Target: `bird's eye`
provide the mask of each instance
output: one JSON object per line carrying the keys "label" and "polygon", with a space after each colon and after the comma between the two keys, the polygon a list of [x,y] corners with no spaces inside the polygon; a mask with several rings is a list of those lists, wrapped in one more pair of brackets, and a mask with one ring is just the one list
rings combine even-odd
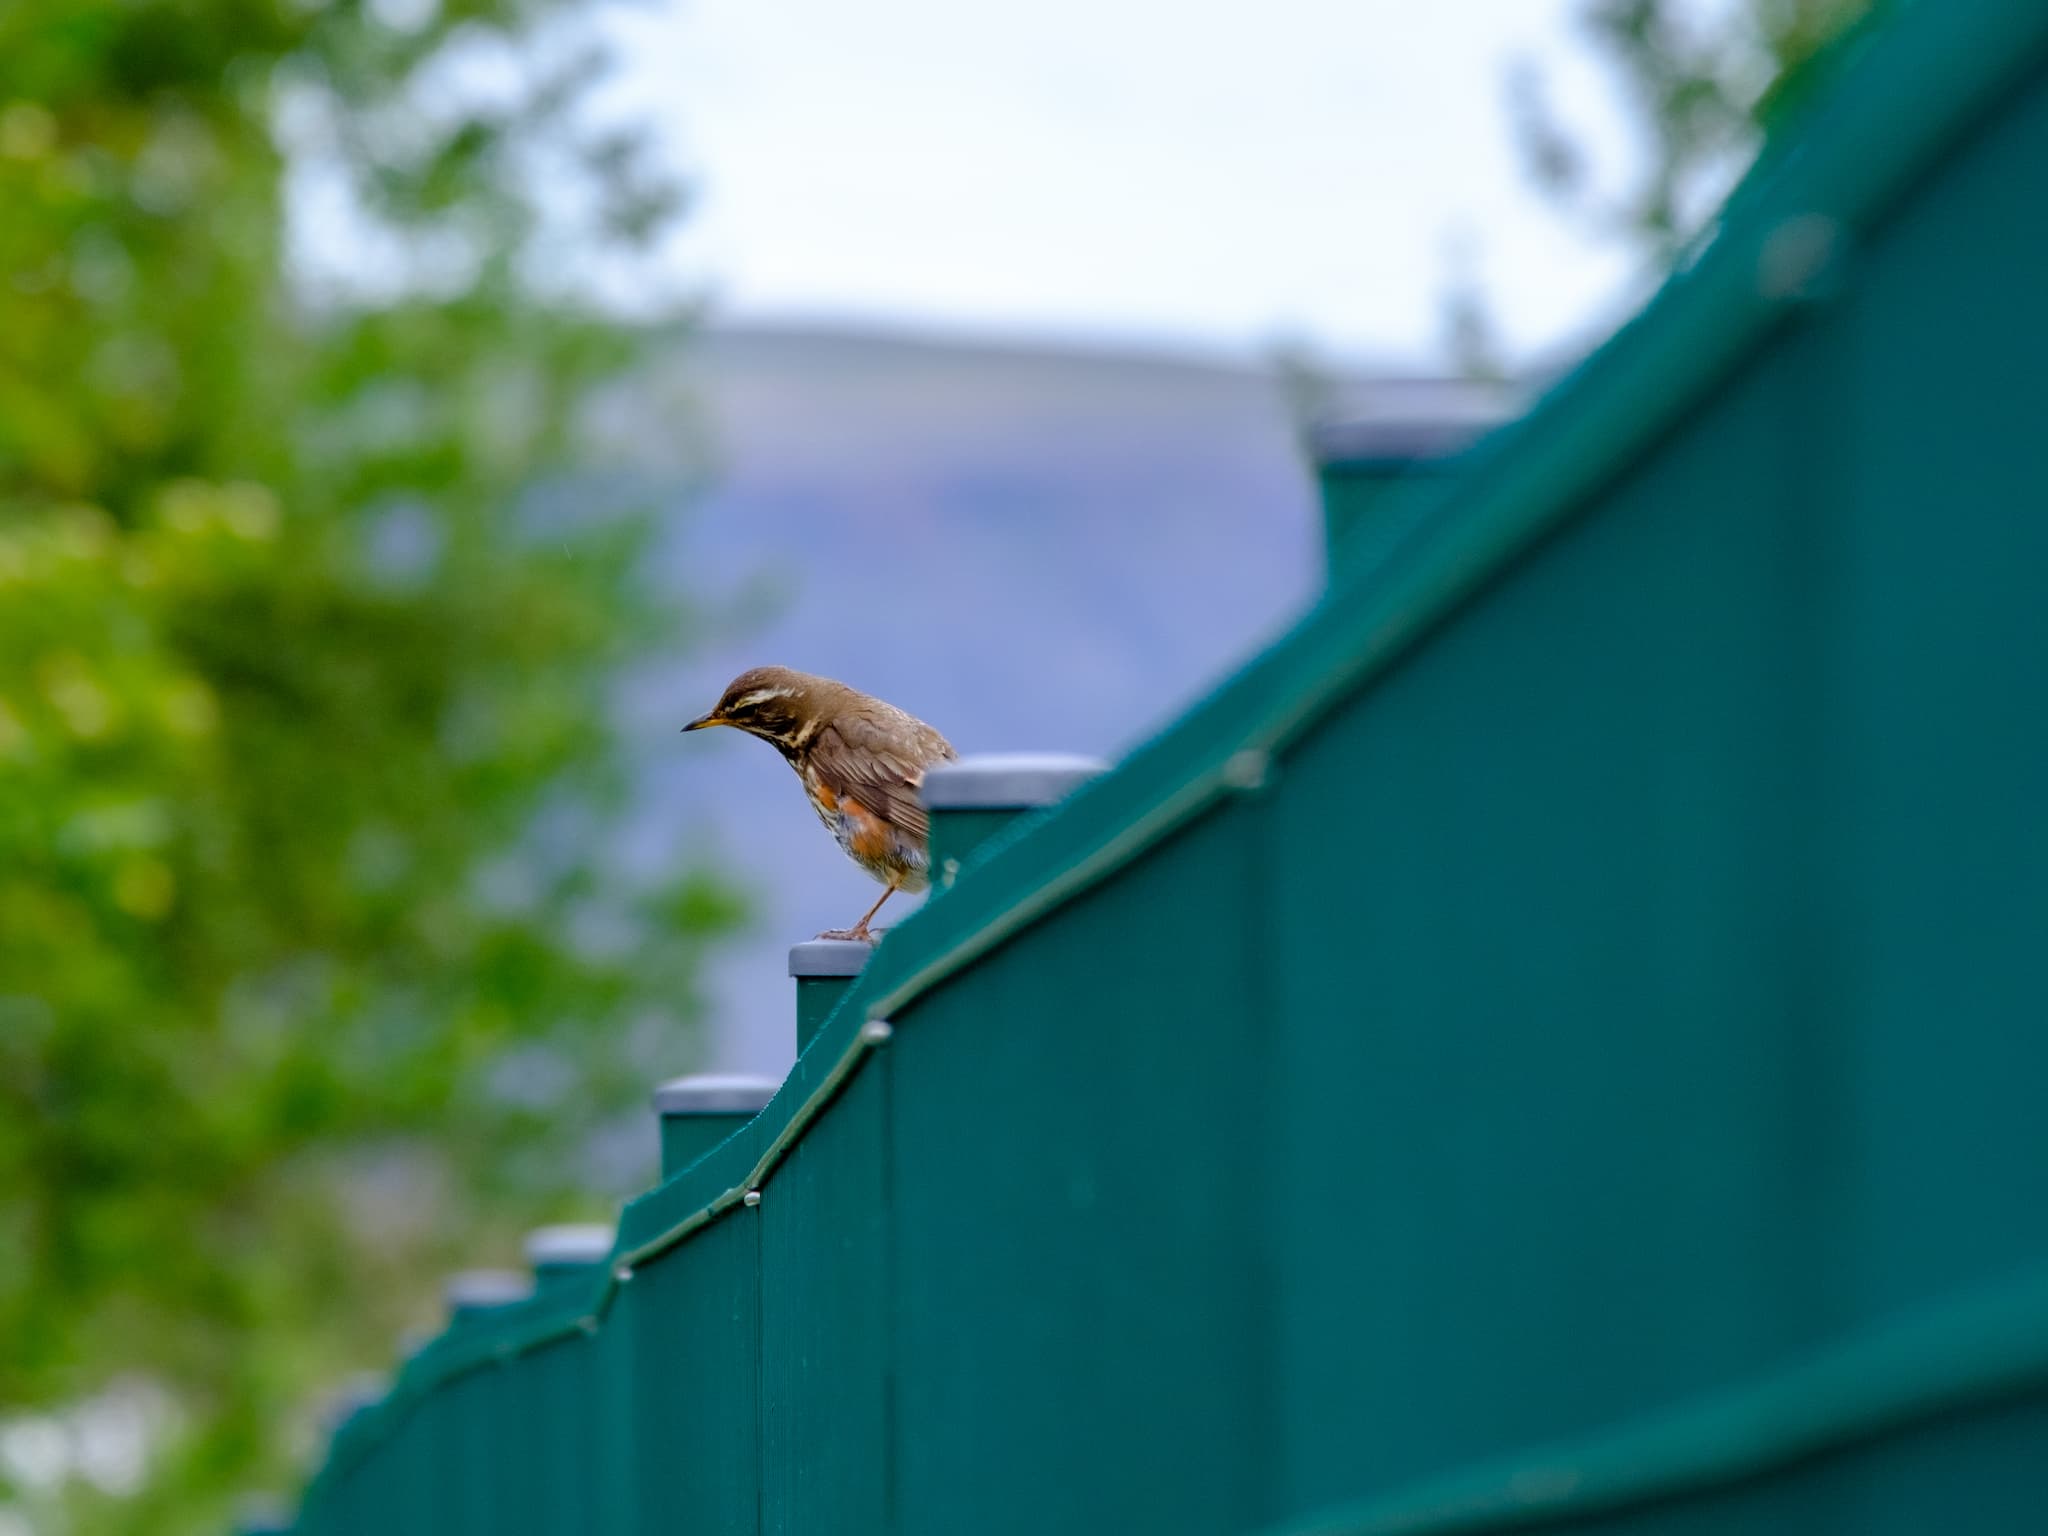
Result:
{"label": "bird's eye", "polygon": [[787,690],[775,688],[753,690],[732,700],[729,704],[721,706],[721,712],[730,718],[742,715],[756,716],[762,706],[772,700],[787,697]]}

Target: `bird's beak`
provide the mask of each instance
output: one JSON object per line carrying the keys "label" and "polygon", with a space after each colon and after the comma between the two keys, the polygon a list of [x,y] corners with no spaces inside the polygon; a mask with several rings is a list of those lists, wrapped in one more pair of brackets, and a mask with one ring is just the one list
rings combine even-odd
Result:
{"label": "bird's beak", "polygon": [[714,726],[724,725],[729,723],[714,710],[688,723],[681,729],[685,732],[690,732]]}

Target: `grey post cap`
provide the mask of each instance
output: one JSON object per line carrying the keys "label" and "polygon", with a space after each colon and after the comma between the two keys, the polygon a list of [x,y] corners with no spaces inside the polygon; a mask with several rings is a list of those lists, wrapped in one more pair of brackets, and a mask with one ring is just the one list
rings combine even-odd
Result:
{"label": "grey post cap", "polygon": [[290,1507],[281,1499],[271,1494],[249,1494],[238,1500],[234,1525],[235,1536],[288,1536],[294,1524]]}
{"label": "grey post cap", "polygon": [[1039,808],[1059,801],[1084,782],[1105,772],[1108,765],[1100,759],[1072,754],[1048,753],[981,754],[929,766],[921,785],[921,801],[930,810]]}
{"label": "grey post cap", "polygon": [[458,1272],[448,1277],[443,1284],[443,1299],[450,1312],[491,1309],[513,1305],[531,1298],[532,1284],[529,1276],[519,1271],[484,1269]]}
{"label": "grey post cap", "polygon": [[1505,417],[1484,418],[1386,418],[1327,423],[1310,431],[1310,450],[1317,463],[1325,467],[1419,464],[1449,459],[1464,451]]}
{"label": "grey post cap", "polygon": [[664,1116],[755,1114],[767,1105],[781,1086],[780,1080],[748,1075],[702,1074],[671,1079],[658,1086],[652,1098],[657,1114]]}
{"label": "grey post cap", "polygon": [[1308,429],[1308,448],[1322,469],[1386,471],[1454,458],[1489,431],[1520,414],[1542,380],[1491,381],[1440,377],[1376,380],[1362,388],[1344,391],[1333,411]]}
{"label": "grey post cap", "polygon": [[351,1376],[326,1399],[320,1411],[320,1419],[327,1433],[332,1434],[357,1413],[379,1402],[387,1392],[389,1384],[385,1377],[377,1373],[365,1372]]}
{"label": "grey post cap", "polygon": [[795,944],[789,951],[789,975],[798,978],[844,978],[858,975],[873,952],[873,945],[858,941],[818,939]]}
{"label": "grey post cap", "polygon": [[615,1235],[613,1228],[600,1224],[567,1224],[540,1227],[529,1232],[524,1241],[525,1257],[534,1268],[600,1264],[609,1257]]}

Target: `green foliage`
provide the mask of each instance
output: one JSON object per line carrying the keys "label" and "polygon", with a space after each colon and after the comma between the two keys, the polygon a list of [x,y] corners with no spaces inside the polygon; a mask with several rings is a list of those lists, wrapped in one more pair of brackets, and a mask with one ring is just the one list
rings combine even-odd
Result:
{"label": "green foliage", "polygon": [[[1661,278],[1707,223],[1768,134],[1794,115],[1818,72],[1810,67],[1827,48],[1888,0],[1734,0],[1706,6],[1689,0],[1579,0],[1578,27],[1617,88],[1622,114],[1641,147],[1639,166],[1617,186],[1611,168],[1596,165],[1572,116],[1556,106],[1549,77],[1532,59],[1517,59],[1507,76],[1507,109],[1527,177],[1562,216],[1600,239],[1620,242]],[[1443,351],[1459,375],[1493,381],[1505,373],[1494,312],[1461,247],[1453,246],[1439,307]]]}
{"label": "green foliage", "polygon": [[[605,682],[622,661],[674,640],[677,616],[634,578],[646,518],[576,489],[588,400],[632,358],[632,335],[566,297],[551,274],[566,260],[625,260],[673,206],[630,136],[590,120],[583,89],[598,61],[569,43],[573,0],[449,0],[441,9],[320,0],[42,0],[0,9],[0,681],[0,1505],[48,1531],[217,1529],[229,1489],[289,1474],[314,1387],[388,1358],[400,1325],[425,1319],[440,1269],[496,1255],[533,1220],[587,1211],[603,1159],[586,1140],[685,1053],[699,951],[738,916],[721,882],[699,870],[649,890],[611,872],[622,783]],[[50,1435],[129,1413],[147,1428],[147,1464],[57,1480]],[[311,189],[341,192],[347,220],[311,221],[295,267],[284,210]]]}
{"label": "green foliage", "polygon": [[1617,192],[1601,190],[1583,146],[1552,108],[1541,73],[1524,63],[1510,77],[1510,101],[1526,166],[1535,184],[1573,217],[1666,263],[1691,238],[1756,147],[1758,136],[1784,117],[1800,97],[1810,64],[1824,48],[1875,7],[1877,0],[1745,0],[1712,9],[1675,0],[1582,0],[1580,26],[1620,87],[1624,109],[1644,144],[1643,165],[1631,184]]}

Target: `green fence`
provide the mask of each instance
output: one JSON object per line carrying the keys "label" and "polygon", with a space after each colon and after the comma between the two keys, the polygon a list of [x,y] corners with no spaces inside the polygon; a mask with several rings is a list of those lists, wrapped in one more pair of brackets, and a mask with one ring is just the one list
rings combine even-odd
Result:
{"label": "green fence", "polygon": [[1434,477],[1380,487],[1344,515],[1399,533],[1342,562],[1316,611],[1161,737],[1048,813],[1004,818],[960,804],[957,875],[851,979],[805,970],[808,1045],[770,1104],[629,1207],[602,1263],[556,1265],[530,1300],[468,1308],[339,1429],[298,1516],[301,1536],[412,1533],[1439,1533],[1505,1530],[1941,1532],[2028,1528],[2048,1505],[2048,57],[2048,9],[2035,0],[1913,6],[1847,50],[1798,142],[1776,149],[1736,196],[1711,246],[1629,327],[1527,416]]}

